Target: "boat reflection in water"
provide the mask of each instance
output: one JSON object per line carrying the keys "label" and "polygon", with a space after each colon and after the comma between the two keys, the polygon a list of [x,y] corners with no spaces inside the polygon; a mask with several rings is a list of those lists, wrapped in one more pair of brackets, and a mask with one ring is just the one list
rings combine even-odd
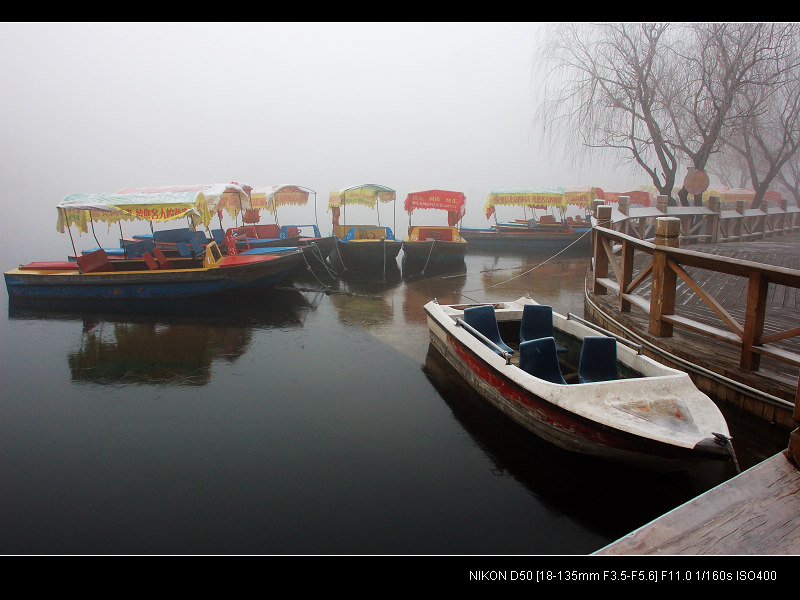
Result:
{"label": "boat reflection in water", "polygon": [[228,298],[226,302],[212,301],[179,302],[171,312],[169,303],[160,306],[158,311],[146,305],[138,312],[132,312],[130,303],[126,303],[116,312],[107,303],[101,306],[103,312],[86,312],[86,303],[81,303],[78,311],[71,311],[62,304],[56,309],[52,304],[31,308],[31,302],[13,303],[9,308],[9,320],[53,320],[82,322],[79,346],[67,356],[72,381],[105,384],[130,384],[202,386],[210,382],[213,362],[218,359],[233,363],[246,352],[252,341],[254,329],[303,327],[302,313],[311,306],[301,292],[286,290],[276,291],[262,297]]}
{"label": "boat reflection in water", "polygon": [[466,275],[467,270],[466,263],[463,258],[459,260],[455,260],[443,263],[420,263],[413,260],[409,260],[404,256],[401,262],[402,266],[402,277],[404,281],[408,283],[419,279],[446,276]]}

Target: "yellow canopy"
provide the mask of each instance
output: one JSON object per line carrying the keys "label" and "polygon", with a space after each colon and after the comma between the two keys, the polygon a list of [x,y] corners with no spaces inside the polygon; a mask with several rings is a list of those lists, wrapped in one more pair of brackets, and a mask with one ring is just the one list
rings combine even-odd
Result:
{"label": "yellow canopy", "polygon": [[190,186],[177,186],[146,188],[129,188],[113,194],[69,194],[58,206],[57,231],[64,232],[66,226],[75,225],[80,231],[87,232],[89,221],[101,221],[113,224],[123,220],[165,221],[184,217],[191,218],[193,227],[201,224],[208,227],[212,217],[218,210],[234,211],[248,208],[250,204],[249,187],[231,183]]}
{"label": "yellow canopy", "polygon": [[388,202],[395,201],[396,197],[396,193],[393,189],[377,184],[366,184],[330,192],[329,199],[329,210],[336,207],[355,204],[369,207],[374,209],[378,201],[383,202]]}

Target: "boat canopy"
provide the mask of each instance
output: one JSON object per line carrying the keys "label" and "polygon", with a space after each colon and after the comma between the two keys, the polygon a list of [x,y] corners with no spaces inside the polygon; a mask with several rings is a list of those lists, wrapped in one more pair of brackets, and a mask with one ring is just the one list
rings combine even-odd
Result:
{"label": "boat canopy", "polygon": [[596,188],[574,188],[551,187],[541,188],[492,191],[484,207],[487,219],[495,212],[495,206],[521,206],[531,208],[545,208],[554,207],[565,210],[568,205],[591,207],[592,201],[597,198]]}
{"label": "boat canopy", "polygon": [[459,212],[463,209],[465,201],[465,196],[462,192],[442,190],[427,190],[409,193],[405,201],[405,210],[410,214],[415,209],[436,209],[455,212]]}
{"label": "boat canopy", "polygon": [[88,232],[88,222],[99,221],[114,223],[124,220],[166,221],[183,217],[191,218],[193,227],[202,224],[207,227],[216,212],[222,210],[234,211],[249,208],[251,187],[230,183],[220,184],[139,188],[128,188],[115,193],[84,194],[78,193],[68,195],[57,205],[58,213],[57,231],[64,233],[65,227],[75,225],[81,232]]}
{"label": "boat canopy", "polygon": [[260,210],[265,208],[275,214],[278,206],[291,205],[306,205],[310,194],[317,194],[313,190],[301,186],[288,184],[266,187],[254,187],[251,193],[251,208]]}
{"label": "boat canopy", "polygon": [[[725,186],[714,186],[705,191],[702,195],[703,204],[707,204],[711,196],[715,196],[719,198],[722,203],[735,203],[738,201],[743,201],[748,204],[752,203],[756,193],[755,190],[749,189],[732,188]],[[780,205],[782,197],[779,192],[771,190],[767,190],[764,195],[763,200],[775,203],[776,205]]]}
{"label": "boat canopy", "polygon": [[455,226],[465,213],[465,205],[466,197],[462,192],[445,190],[427,190],[423,191],[412,192],[408,194],[404,205],[405,209],[410,216],[415,209],[434,209],[446,211],[448,216],[448,225]]}
{"label": "boat canopy", "polygon": [[361,185],[330,192],[328,208],[330,210],[347,205],[361,205],[374,209],[378,202],[392,202],[396,200],[396,191],[388,187],[376,184],[364,184]]}

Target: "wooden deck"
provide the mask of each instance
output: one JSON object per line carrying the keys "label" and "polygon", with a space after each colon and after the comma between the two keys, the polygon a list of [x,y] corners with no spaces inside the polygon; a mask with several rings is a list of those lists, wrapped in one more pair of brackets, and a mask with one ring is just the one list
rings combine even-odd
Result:
{"label": "wooden deck", "polygon": [[[742,473],[595,553],[599,555],[781,555],[800,554],[800,468],[790,460],[789,451],[782,451],[748,468]],[[633,333],[638,339],[661,349],[665,354],[653,358],[669,363],[667,356],[698,368],[697,372],[688,371],[699,387],[720,403],[730,403],[742,409],[749,418],[758,418],[785,433],[788,447],[791,430],[798,426],[793,418],[794,402],[798,392],[798,367],[776,361],[763,361],[756,372],[739,368],[740,351],[733,346],[697,332],[676,328],[672,337],[656,337],[648,333],[648,317],[636,308],[624,313],[618,311],[618,298],[612,294],[594,295],[587,284],[587,318],[618,334]],[[688,245],[683,248],[793,269],[800,269],[800,234],[795,233],[759,241]],[[714,272],[702,281],[703,289],[715,290],[715,296],[730,314],[742,320],[747,298],[747,280]],[[800,298],[797,290],[774,285],[767,298],[768,323],[787,329],[800,327]],[[689,311],[693,319],[718,327],[721,320],[686,286],[677,290],[675,313]],[[800,338],[789,338],[780,343],[789,351],[800,352]],[[703,370],[713,371],[733,383],[715,382],[701,374]],[[779,404],[758,398],[759,392],[780,400]],[[738,383],[744,391],[735,389]]]}
{"label": "wooden deck", "polygon": [[782,452],[772,457],[594,553],[598,555],[785,555],[800,554],[800,471]]}

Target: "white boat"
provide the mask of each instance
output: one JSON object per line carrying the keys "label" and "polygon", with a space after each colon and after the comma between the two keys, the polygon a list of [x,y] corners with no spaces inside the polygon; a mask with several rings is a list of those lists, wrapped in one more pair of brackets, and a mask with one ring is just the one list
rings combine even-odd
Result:
{"label": "white boat", "polygon": [[[424,305],[432,345],[487,401],[530,432],[566,450],[659,472],[680,471],[704,461],[725,461],[735,458],[726,420],[714,402],[695,387],[688,374],[659,364],[617,338],[600,332],[578,317],[561,315],[527,297],[507,302],[476,304],[442,305],[435,300]],[[544,320],[536,318],[537,309],[545,314]]]}

